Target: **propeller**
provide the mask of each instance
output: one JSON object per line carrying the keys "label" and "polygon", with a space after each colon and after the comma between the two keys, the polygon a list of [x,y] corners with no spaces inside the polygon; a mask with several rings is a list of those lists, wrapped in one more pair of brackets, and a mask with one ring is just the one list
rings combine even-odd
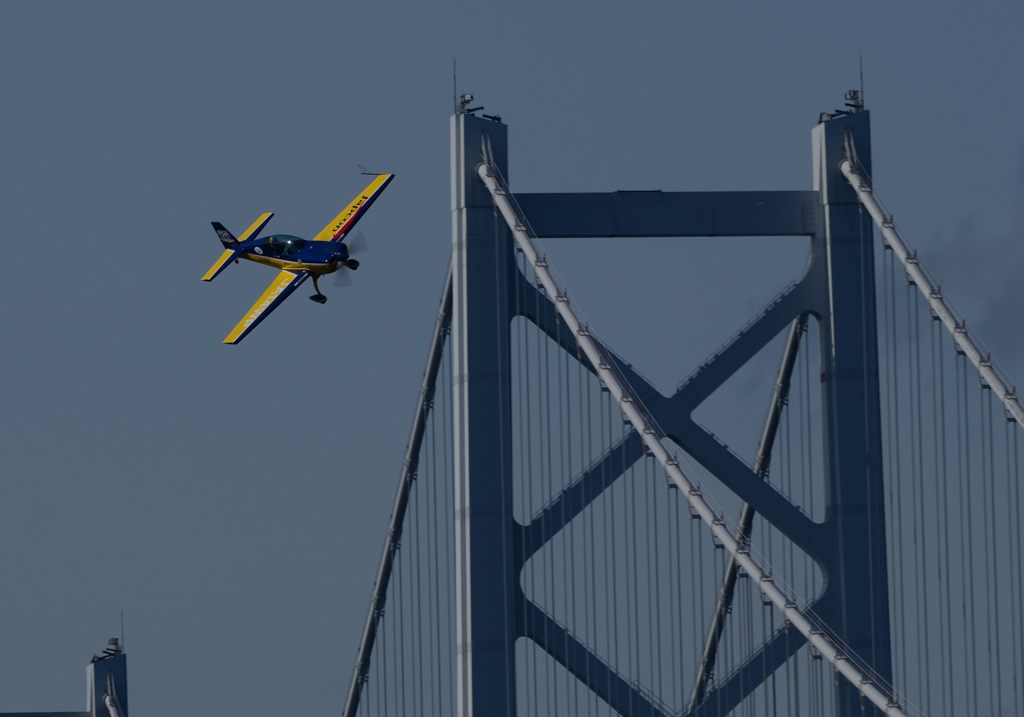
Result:
{"label": "propeller", "polygon": [[[348,238],[343,242],[347,248],[349,257],[353,257],[367,253],[369,248],[365,235],[361,232],[355,232],[350,239]],[[333,273],[333,286],[344,288],[352,285],[352,270],[342,267]]]}
{"label": "propeller", "polygon": [[370,249],[364,234],[360,231],[353,234],[351,240],[347,240],[345,243],[351,256],[355,256],[367,253]]}

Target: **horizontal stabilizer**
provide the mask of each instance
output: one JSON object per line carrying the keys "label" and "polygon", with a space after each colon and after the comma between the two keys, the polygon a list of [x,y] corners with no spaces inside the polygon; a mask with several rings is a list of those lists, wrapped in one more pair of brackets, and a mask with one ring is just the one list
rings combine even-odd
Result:
{"label": "horizontal stabilizer", "polygon": [[219,257],[202,278],[203,281],[211,281],[229,265],[236,255],[236,251],[231,249],[225,249]]}
{"label": "horizontal stabilizer", "polygon": [[238,237],[238,242],[242,242],[257,237],[259,233],[266,225],[274,215],[272,212],[265,212],[258,217],[245,231],[242,235]]}

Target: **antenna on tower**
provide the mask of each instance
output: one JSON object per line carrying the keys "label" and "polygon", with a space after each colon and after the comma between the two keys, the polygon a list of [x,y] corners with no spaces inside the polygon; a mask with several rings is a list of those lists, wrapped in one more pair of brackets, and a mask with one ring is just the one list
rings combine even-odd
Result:
{"label": "antenna on tower", "polygon": [[830,116],[840,116],[850,114],[854,114],[863,111],[865,107],[864,99],[863,58],[862,52],[859,56],[859,89],[853,89],[847,90],[844,96],[844,109],[838,110]]}
{"label": "antenna on tower", "polygon": [[457,114],[459,110],[458,101],[457,82],[456,59],[454,56],[452,62],[452,69],[453,111]]}
{"label": "antenna on tower", "polygon": [[864,74],[863,57],[863,53],[860,53],[859,58],[859,69],[860,91],[860,101],[863,108],[865,102],[864,85]]}

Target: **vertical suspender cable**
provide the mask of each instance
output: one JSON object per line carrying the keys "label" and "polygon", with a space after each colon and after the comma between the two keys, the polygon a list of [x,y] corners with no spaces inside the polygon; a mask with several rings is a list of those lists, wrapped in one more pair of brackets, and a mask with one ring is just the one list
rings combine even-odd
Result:
{"label": "vertical suspender cable", "polygon": [[953,708],[952,659],[952,641],[950,637],[952,622],[950,605],[951,593],[949,536],[951,529],[949,523],[948,476],[947,463],[946,388],[944,355],[941,340],[941,327],[934,314],[930,326],[933,374],[932,397],[938,404],[933,411],[933,439],[935,451],[935,471],[937,482],[935,512],[936,520],[935,546],[942,546],[942,558],[938,560],[939,604],[940,623],[944,628],[939,631],[943,678],[945,685],[943,702],[947,713]]}
{"label": "vertical suspender cable", "polygon": [[[537,487],[543,501],[549,496],[548,451],[547,440],[550,430],[545,420],[545,396],[549,394],[547,383],[547,369],[544,350],[547,339],[539,335],[534,343],[536,354],[535,358],[537,369],[537,385],[542,394],[537,396],[537,448],[538,476],[541,482]],[[548,601],[548,585],[544,561],[536,558],[533,563],[538,567],[534,582],[536,599]],[[549,713],[555,708],[550,702],[555,692],[555,686],[545,665],[543,680],[546,688],[541,690],[541,682],[537,682],[534,688],[539,691],[546,704],[545,708]],[[544,289],[534,276],[537,289],[535,296],[537,313],[540,313]],[[541,515],[541,531],[546,535],[550,535],[548,528],[548,514],[545,510]],[[544,641],[548,642],[548,626],[545,622],[544,631]]]}
{"label": "vertical suspender cable", "polygon": [[[390,631],[386,629],[388,626],[387,621],[385,618],[382,622],[382,632],[380,669],[381,669],[381,679],[378,683],[381,688],[382,698],[382,715],[389,715],[388,696],[391,690],[391,684],[388,678],[388,667],[389,663],[388,659],[389,649]],[[387,613],[382,617],[386,617]]]}
{"label": "vertical suspender cable", "polygon": [[982,380],[979,389],[980,442],[979,449],[982,465],[982,510],[983,514],[982,531],[984,555],[984,610],[986,614],[986,642],[988,689],[988,695],[991,705],[995,703],[998,697],[996,682],[998,678],[998,665],[994,658],[993,647],[994,637],[992,627],[993,614],[998,608],[992,609],[995,596],[992,584],[995,569],[993,558],[995,547],[990,540],[989,526],[993,526],[994,516],[991,509],[993,468],[991,447],[992,429],[991,411],[986,407],[985,395],[987,387]]}
{"label": "vertical suspender cable", "polygon": [[[782,466],[782,483],[784,492],[791,501],[795,501],[795,492],[793,488],[793,470],[792,425],[792,411],[787,398],[787,407],[784,415],[782,451],[781,455],[784,459]],[[787,676],[787,703],[794,714],[801,712],[801,706],[799,702],[799,673],[795,658],[786,662]],[[784,567],[786,582],[792,585],[796,582],[795,563],[795,549],[792,540],[786,540],[782,563]],[[788,654],[790,637],[787,631],[786,641]]]}
{"label": "vertical suspender cable", "polygon": [[[562,323],[559,318],[556,322],[556,347],[552,356],[554,376],[554,417],[552,421],[552,435],[549,440],[552,447],[552,497],[563,490],[568,469],[565,463],[567,441],[564,396],[562,389],[566,382],[563,378],[563,351],[559,348],[562,344]],[[552,582],[552,615],[558,615],[559,596],[557,592],[556,575],[561,577],[561,596],[563,621],[567,628],[564,632],[563,649],[568,653],[570,626],[569,620],[568,585],[571,579],[567,574],[570,568],[567,552],[567,527],[564,501],[560,501],[562,513],[560,517],[560,525],[562,553],[560,559],[553,544],[551,552]],[[552,666],[558,681],[565,685],[565,707],[560,714],[568,714],[570,710],[572,686],[568,672],[560,668],[552,660]]]}
{"label": "vertical suspender cable", "polygon": [[990,534],[988,528],[994,517],[990,512],[991,488],[991,468],[989,447],[991,436],[991,413],[986,410],[985,397],[986,386],[982,382],[979,388],[978,401],[980,424],[980,432],[979,451],[981,463],[981,509],[983,517],[982,524],[984,587],[984,608],[986,625],[985,640],[985,651],[987,656],[988,700],[993,703],[997,695],[995,688],[995,676],[998,666],[993,658],[993,642],[991,601],[994,596],[992,591],[991,584],[994,570],[992,564],[993,546],[989,541]]}
{"label": "vertical suspender cable", "polygon": [[[630,530],[628,538],[631,550],[630,554],[629,579],[631,589],[627,593],[627,613],[632,616],[632,623],[629,628],[630,662],[630,678],[638,681],[640,670],[639,589],[639,562],[637,554],[637,520],[638,510],[636,504],[637,499],[636,495],[637,491],[636,466],[629,468],[629,476],[625,486],[628,491],[627,507]],[[630,702],[631,712],[633,707],[631,694]],[[632,595],[632,601],[628,600]]]}
{"label": "vertical suspender cable", "polygon": [[[986,403],[985,408],[988,418],[988,472],[987,481],[989,488],[989,523],[991,554],[991,597],[994,616],[998,619],[1000,613],[999,608],[1001,592],[999,578],[999,544],[996,534],[997,515],[995,497],[995,474],[994,413],[990,386],[983,384],[983,393]],[[995,672],[995,714],[1002,714],[1002,659],[1000,641],[1000,629],[997,623],[993,630],[994,649],[990,657],[990,669]]]}
{"label": "vertical suspender cable", "polygon": [[415,516],[415,542],[417,573],[415,589],[417,593],[418,616],[415,625],[420,650],[416,669],[421,677],[422,689],[417,707],[424,715],[428,713],[433,703],[432,688],[432,649],[430,643],[432,633],[431,620],[430,570],[427,563],[429,536],[429,496],[424,492],[430,479],[431,445],[428,439],[424,443],[424,456],[413,493],[413,501]]}
{"label": "vertical suspender cable", "polygon": [[[431,538],[433,557],[430,570],[434,605],[434,653],[436,657],[432,672],[434,676],[432,687],[435,693],[436,714],[440,717],[444,716],[441,685],[442,646],[441,631],[442,613],[445,609],[446,600],[442,600],[441,587],[437,568],[441,561],[440,550],[440,534],[443,522],[443,506],[439,500],[440,484],[448,476],[439,466],[438,436],[436,416],[436,412],[432,412],[432,425],[431,500],[432,515],[431,522]],[[444,443],[444,435],[440,440]]]}
{"label": "vertical suspender cable", "polygon": [[1019,575],[1014,574],[1015,559],[1021,550],[1020,537],[1020,524],[1014,521],[1014,507],[1017,500],[1013,489],[1018,488],[1013,479],[1013,471],[1012,438],[1016,438],[1017,428],[1015,422],[1007,415],[1004,424],[1006,483],[1006,511],[1009,539],[1009,566],[1010,584],[1008,592],[1011,616],[1011,634],[1010,647],[1012,667],[1012,692],[1014,704],[1023,705],[1020,689],[1020,661],[1016,644],[1023,640],[1019,613],[1022,597],[1019,590]]}
{"label": "vertical suspender cable", "polygon": [[[916,526],[915,541],[917,548],[918,579],[916,593],[918,608],[918,654],[923,657],[919,660],[919,674],[923,674],[923,680],[919,680],[919,688],[924,690],[925,713],[931,713],[930,646],[928,624],[931,601],[927,599],[928,576],[926,554],[925,524],[924,459],[924,423],[921,358],[920,319],[920,301],[913,301],[914,370],[916,401],[914,421],[916,438],[916,498],[914,508]],[[923,671],[920,667],[923,660]]]}
{"label": "vertical suspender cable", "polygon": [[361,694],[368,670],[381,612],[390,580],[393,562],[402,530],[409,493],[415,474],[429,406],[433,396],[451,316],[452,297],[451,286],[451,269],[445,280],[441,303],[437,316],[426,368],[420,389],[420,394],[403,464],[403,469],[389,523],[386,540],[354,669],[345,709],[343,713],[344,717],[354,717],[357,712]]}
{"label": "vertical suspender cable", "polygon": [[[769,638],[764,633],[761,623],[760,599],[746,574],[744,578],[745,609],[747,626],[746,643],[744,650],[744,655],[749,655],[754,652],[758,644]],[[758,683],[756,690],[752,692],[751,696],[748,700],[748,706],[749,714],[753,717],[757,714],[758,702],[756,698],[759,692],[763,692],[766,688],[765,680],[761,679]]]}
{"label": "vertical suspender cable", "polygon": [[[765,713],[771,717],[777,717],[778,710],[777,669],[772,669],[766,685],[766,696]],[[762,623],[766,622],[766,635],[769,640],[775,637],[775,613],[772,603],[763,592],[759,590],[762,609]],[[769,566],[775,566],[775,554],[774,545],[776,541],[775,531],[770,523],[762,520],[760,524],[762,538],[761,544],[767,544],[767,561]],[[769,471],[766,475],[766,480],[770,481],[773,473],[770,467],[772,463],[779,464],[778,456],[776,452],[768,461]],[[762,661],[762,678],[765,678],[768,671],[767,660],[767,653]],[[776,410],[781,413],[783,406],[779,405]],[[778,475],[780,471],[776,470],[773,474]],[[767,621],[763,616],[767,614]]]}
{"label": "vertical suspender cable", "polygon": [[[914,317],[916,308],[913,293],[912,277],[906,276],[905,311],[907,338],[907,413],[909,441],[909,487],[910,497],[908,507],[910,518],[909,554],[904,557],[910,569],[906,585],[909,601],[911,621],[905,628],[912,631],[915,644],[910,666],[916,679],[911,683],[909,672],[906,676],[908,692],[911,684],[920,685],[922,681],[921,648],[922,631],[920,623],[922,611],[916,607],[920,604],[920,584],[918,579],[919,563],[918,554],[919,544],[918,540],[920,495],[918,491],[918,478],[920,471],[918,452],[920,425],[917,414],[917,392],[919,381],[915,358],[917,346]],[[919,659],[913,659],[914,654]]]}
{"label": "vertical suspender cable", "polygon": [[[804,351],[800,378],[799,409],[798,413],[801,487],[801,504],[808,515],[813,515],[813,484],[811,478],[810,392],[810,351]],[[804,654],[808,666],[807,679],[807,697],[809,710],[817,714],[821,714],[817,684],[817,672],[814,667],[818,659],[813,647],[807,646],[800,651]],[[807,552],[803,551],[803,558],[801,567],[803,588],[802,598],[809,602],[813,595],[812,568],[813,564]]]}
{"label": "vertical suspender cable", "polygon": [[[445,555],[445,582],[447,594],[451,596],[455,581],[453,560],[455,540],[455,513],[454,450],[449,451],[453,446],[452,373],[452,357],[450,347],[446,354],[445,370],[442,375],[445,379],[442,384],[442,424],[446,431],[442,445],[442,461],[445,477],[444,485],[445,525],[446,544]],[[446,601],[447,628],[445,632],[446,638],[445,662],[448,666],[448,674],[444,687],[447,692],[447,714],[454,713],[456,700],[455,638],[457,617],[453,598]]]}
{"label": "vertical suspender cable", "polygon": [[[558,380],[563,384],[559,387],[560,407],[560,431],[564,436],[562,447],[564,457],[560,490],[564,492],[573,476],[572,463],[573,450],[571,406],[570,359],[569,353],[562,349]],[[575,591],[574,524],[566,521],[565,503],[563,499],[561,521],[563,534],[562,545],[562,560],[563,602],[565,606],[565,625],[567,626],[565,648],[568,653],[569,632],[577,633],[575,609]],[[564,672],[566,681],[567,713],[571,709],[574,714],[578,714],[578,692],[574,681],[568,672]]]}
{"label": "vertical suspender cable", "polygon": [[418,711],[423,711],[428,703],[426,693],[428,668],[425,652],[429,653],[429,648],[425,648],[423,642],[424,626],[428,618],[424,608],[423,563],[422,515],[419,485],[420,481],[417,477],[416,485],[412,495],[413,515],[413,539],[412,546],[415,550],[413,561],[414,570],[413,585],[417,598],[413,601],[416,608],[413,619],[413,643],[415,656],[414,673],[416,679],[415,702]]}
{"label": "vertical suspender cable", "polygon": [[[811,482],[810,452],[811,448],[810,425],[810,370],[809,363],[810,351],[804,351],[799,384],[799,411],[798,415],[800,456],[799,461],[801,481],[801,492],[800,503],[808,515],[813,515],[813,488]],[[812,562],[806,550],[803,554],[802,568],[803,598],[809,602],[812,596],[811,569]]]}
{"label": "vertical suspender cable", "polygon": [[[640,548],[643,553],[644,577],[639,584],[643,586],[646,599],[646,607],[644,611],[645,640],[648,648],[646,657],[650,662],[650,669],[647,673],[651,686],[655,684],[654,666],[655,654],[654,650],[655,644],[652,628],[653,622],[653,597],[651,586],[653,576],[651,560],[651,537],[650,533],[651,525],[651,479],[650,460],[645,457],[641,464],[642,473],[639,477],[638,487],[642,492],[642,507],[638,511],[639,515],[643,516],[642,529],[644,543]],[[641,684],[641,675],[645,674],[645,670],[638,670],[637,677],[637,684]]]}
{"label": "vertical suspender cable", "polygon": [[406,714],[406,698],[405,677],[407,673],[406,667],[405,632],[406,623],[405,616],[407,604],[406,596],[408,591],[404,589],[403,570],[406,561],[402,560],[402,553],[399,549],[398,560],[398,573],[395,588],[397,592],[397,609],[391,612],[395,617],[398,644],[397,651],[399,658],[397,696],[397,706],[400,710],[400,714]]}
{"label": "vertical suspender cable", "polygon": [[[653,519],[652,533],[654,540],[654,551],[653,562],[655,567],[654,598],[655,603],[654,620],[654,635],[656,642],[656,652],[657,658],[654,665],[657,679],[657,695],[660,700],[665,700],[662,666],[671,660],[666,660],[663,652],[662,633],[661,627],[663,623],[661,602],[662,584],[661,580],[662,572],[661,556],[659,546],[662,542],[659,527],[659,504],[663,502],[658,500],[656,492],[662,489],[662,485],[659,479],[660,469],[652,464],[652,474],[650,479],[652,495],[652,503],[651,508]],[[671,583],[669,588],[671,592]]]}
{"label": "vertical suspender cable", "polygon": [[[530,338],[533,333],[523,326],[523,392],[525,396],[525,448],[523,480],[525,484],[525,515],[530,515],[534,507],[535,462],[536,456],[533,447],[534,426],[536,425],[532,388],[534,383],[531,379],[532,350]],[[527,658],[529,662],[529,682],[532,701],[532,712],[535,716],[540,714],[539,697],[540,687],[537,650],[528,645],[527,650]],[[526,573],[526,580],[531,600],[537,593],[537,577],[538,561],[532,558],[529,562],[530,568]],[[539,310],[539,292],[535,297],[535,309]],[[546,520],[542,515],[541,519],[542,529],[546,527]],[[524,600],[524,617],[526,612],[526,605]]]}
{"label": "vertical suspender cable", "polygon": [[964,559],[968,572],[964,590],[964,608],[967,618],[967,654],[970,665],[970,693],[973,699],[973,714],[979,714],[981,697],[978,688],[978,674],[976,614],[976,589],[974,573],[975,553],[973,542],[974,522],[971,480],[973,469],[970,446],[971,424],[968,396],[966,359],[961,355],[959,370],[963,430],[962,455],[962,463],[964,472],[962,476],[963,496],[963,515],[965,519],[962,538],[964,542]]}
{"label": "vertical suspender cable", "polygon": [[692,641],[695,651],[695,664],[700,664],[701,657],[697,640],[701,632],[700,625],[704,615],[704,590],[702,589],[706,582],[706,577],[703,562],[704,551],[703,540],[703,532],[697,524],[699,517],[688,504],[688,512],[691,516],[690,525],[690,538],[691,566],[696,566],[696,571],[691,570],[691,615],[693,623],[692,632]]}
{"label": "vertical suspender cable", "polygon": [[[374,714],[379,715],[385,714],[381,708],[383,678],[381,666],[382,662],[382,650],[378,651],[374,651],[373,657],[377,668],[374,672],[376,697]],[[381,629],[382,637],[384,637],[383,632],[384,624],[381,622]],[[382,639],[382,649],[385,640]]]}
{"label": "vertical suspender cable", "polygon": [[904,573],[902,557],[905,547],[903,535],[902,484],[902,467],[900,457],[901,433],[900,429],[902,418],[900,407],[899,348],[897,337],[897,325],[899,313],[896,309],[895,270],[890,273],[891,306],[893,310],[891,326],[892,371],[893,379],[893,444],[895,448],[892,459],[895,470],[890,472],[888,478],[890,485],[894,486],[895,498],[895,513],[893,517],[893,561],[896,584],[895,596],[900,630],[898,653],[898,660],[894,666],[894,684],[899,688],[906,684],[906,625],[904,608],[906,603]]}
{"label": "vertical suspender cable", "polygon": [[[529,369],[532,353],[529,346],[529,332],[524,332],[526,340],[523,347],[526,355],[524,382],[526,386],[526,453],[529,458],[529,473],[526,479],[526,504],[531,508],[535,505],[534,498],[535,479],[534,474],[535,455],[534,450],[534,433],[535,413],[531,387],[535,384],[530,379]],[[541,691],[541,683],[538,671],[538,657],[536,649],[529,648],[531,680],[530,687],[534,695],[534,715],[541,714],[539,695]],[[539,560],[533,558],[529,563],[529,586],[531,598],[537,595],[538,585],[537,577]],[[547,532],[547,517],[542,512],[541,521],[541,529]],[[539,292],[535,297],[539,308],[541,299]],[[540,376],[537,377],[538,385],[540,385]],[[536,458],[543,459],[539,454]],[[540,374],[540,365],[537,372]],[[538,454],[542,452],[539,447]],[[540,355],[540,347],[537,354]]]}
{"label": "vertical suspender cable", "polygon": [[[530,509],[524,499],[526,469],[522,459],[524,447],[523,424],[523,389],[521,357],[523,322],[518,320],[522,315],[520,289],[521,278],[520,251],[513,249],[514,268],[513,273],[509,333],[511,411],[513,458],[513,518],[524,525],[529,523]],[[529,714],[527,675],[528,653],[516,648],[514,657],[517,682],[516,687],[516,703],[525,715]],[[525,625],[526,596],[525,574],[520,565],[520,582],[523,586],[523,599],[515,606],[517,623]],[[518,530],[519,543],[515,548],[519,555],[525,555],[526,538],[524,530]]]}
{"label": "vertical suspender cable", "polygon": [[[969,601],[967,596],[968,584],[966,576],[966,567],[972,560],[967,548],[967,522],[969,518],[965,494],[967,487],[967,474],[968,468],[965,464],[964,431],[965,418],[961,385],[963,374],[963,355],[957,350],[955,362],[957,472],[960,556],[961,574],[960,586],[961,608],[961,622],[963,629],[965,658],[972,667],[974,663],[970,647],[972,639],[968,622]],[[976,712],[976,702],[972,711],[972,681],[968,680],[965,686],[965,704],[962,714]],[[969,666],[965,664],[965,673]]]}
{"label": "vertical suspender cable", "polygon": [[[553,494],[551,468],[550,377],[547,340],[540,338],[537,345],[538,359],[538,381],[543,387],[544,396],[539,401],[539,419],[540,433],[538,438],[541,462],[541,493],[545,501]],[[551,714],[557,713],[557,675],[554,662],[549,660],[550,670],[545,673],[545,681],[548,687],[545,691],[548,697],[548,709]],[[551,609],[554,603],[553,596],[553,558],[548,556],[548,571],[541,569],[541,593]],[[539,312],[542,291],[542,287],[538,284],[537,300]],[[546,511],[542,516],[544,534],[549,535],[546,524]],[[544,633],[545,643],[548,643],[548,625],[545,621]]]}
{"label": "vertical suspender cable", "polygon": [[[905,300],[907,339],[907,411],[910,461],[909,482],[910,495],[909,506],[910,519],[909,556],[904,556],[910,567],[909,579],[907,583],[911,620],[906,629],[912,630],[916,644],[913,652],[919,659],[911,659],[911,666],[914,671],[917,685],[921,685],[922,669],[920,656],[922,655],[920,622],[922,611],[916,608],[920,603],[918,572],[919,568],[918,551],[918,521],[920,498],[918,491],[918,476],[920,472],[917,449],[920,425],[916,414],[918,379],[915,362],[916,341],[914,315],[916,307],[913,294],[913,282],[911,277],[907,276]],[[911,683],[909,674],[905,676],[909,692]]]}
{"label": "vertical suspender cable", "polygon": [[968,578],[970,593],[968,605],[971,631],[970,651],[972,666],[972,689],[975,700],[975,713],[979,712],[981,705],[981,694],[978,688],[978,640],[980,636],[976,625],[977,619],[977,587],[975,576],[976,549],[974,545],[975,519],[973,480],[971,480],[975,473],[971,455],[971,427],[973,422],[970,418],[970,410],[968,392],[968,379],[966,362],[962,362],[962,379],[963,403],[965,414],[964,430],[965,434],[965,463],[967,471],[967,479],[965,483],[966,501],[968,520],[967,524]]}
{"label": "vertical suspender cable", "polygon": [[[496,252],[494,264],[494,285],[496,294],[495,309],[496,346],[509,341],[511,333],[511,318],[505,309],[500,308],[509,296],[498,296],[502,285],[501,274],[509,269],[504,263],[500,252]],[[511,476],[507,475],[507,465],[513,457],[504,455],[506,443],[501,440],[498,459],[501,502],[500,506],[501,516],[509,516],[513,506],[506,504],[510,492],[507,488]],[[508,558],[511,551],[510,542],[512,538],[508,533],[511,520],[506,518],[501,520],[502,580],[509,582],[511,567]],[[511,426],[505,424],[511,407],[505,405],[505,401],[512,397],[504,391],[498,390],[498,434],[505,435],[511,431]],[[513,682],[514,668],[512,661],[506,660],[502,679],[505,695],[505,706],[513,706],[515,686]],[[498,351],[498,374],[508,376],[508,367],[502,364],[510,360],[510,354],[506,351]],[[512,608],[509,602],[509,590],[502,589],[502,614],[508,614]],[[514,644],[514,639],[510,632],[509,621],[503,620],[504,644]],[[499,238],[497,211],[494,210],[494,239],[497,246]]]}
{"label": "vertical suspender cable", "polygon": [[[607,529],[605,534],[609,541],[611,564],[610,599],[611,619],[607,622],[611,627],[611,653],[614,657],[613,665],[616,672],[621,673],[621,655],[619,645],[619,613],[618,602],[619,582],[617,565],[618,561],[618,546],[616,536],[616,521],[615,507],[620,503],[610,498],[605,500]],[[612,446],[614,439],[614,432],[612,412],[610,404],[610,398],[602,396],[602,404],[603,422],[607,420],[607,445]],[[604,483],[606,490],[613,494],[613,489],[608,487],[613,478],[608,474]],[[610,681],[607,689],[611,689]],[[609,681],[611,676],[609,671]]]}
{"label": "vertical suspender cable", "polygon": [[[1017,591],[1015,603],[1019,611],[1018,630],[1014,636],[1014,641],[1019,651],[1018,664],[1024,667],[1024,541],[1022,541],[1022,520],[1024,520],[1024,503],[1022,499],[1020,461],[1019,435],[1022,428],[1022,423],[1014,418],[1012,433],[1012,441],[1013,465],[1012,482],[1014,489],[1015,518],[1013,523],[1016,527],[1016,537],[1014,542],[1016,549],[1016,569],[1010,572],[1016,576]],[[1016,701],[1018,705],[1024,704],[1024,690],[1016,693]]]}
{"label": "vertical suspender cable", "polygon": [[[721,584],[725,575],[725,561],[721,543],[713,535],[712,540],[713,551],[712,558],[714,576],[713,585]],[[732,651],[730,642],[735,637],[735,630],[729,629],[731,625],[727,623],[727,630],[722,645],[722,659],[724,667],[721,671],[722,675],[728,675],[731,664]],[[721,692],[716,691],[716,705],[719,715],[725,715],[721,702]],[[732,607],[727,608],[727,615],[731,615]]]}
{"label": "vertical suspender cable", "polygon": [[652,678],[652,687],[656,688],[659,699],[664,695],[661,668],[663,664],[661,647],[660,620],[660,572],[658,544],[658,514],[655,496],[655,471],[652,461],[645,461],[646,474],[645,479],[646,511],[650,518],[648,527],[645,531],[647,538],[647,553],[645,560],[648,570],[646,585],[648,596],[648,636],[650,647]]}
{"label": "vertical suspender cable", "polygon": [[[885,344],[885,373],[886,389],[885,394],[886,428],[885,432],[887,489],[887,524],[886,528],[889,553],[895,558],[899,546],[897,529],[896,496],[898,443],[895,438],[898,428],[896,371],[897,359],[895,320],[896,316],[893,259],[891,250],[886,244],[883,254],[884,279],[882,292],[883,300],[883,333]],[[888,579],[890,587],[890,612],[897,616],[899,609],[898,577],[894,558],[888,561]],[[901,646],[898,642],[893,649],[894,684],[898,684],[899,650]]]}
{"label": "vertical suspender cable", "polygon": [[[584,562],[584,583],[587,587],[584,604],[585,612],[586,633],[595,648],[599,645],[597,627],[597,598],[596,567],[597,545],[594,526],[596,507],[585,490],[583,500],[589,506],[584,515],[584,533],[586,544],[583,550]],[[584,458],[581,462],[581,466],[585,467],[594,454],[593,408],[591,378],[588,372],[582,370],[583,359],[577,346],[577,363],[580,380],[580,413],[586,419],[585,442],[581,442],[581,453]],[[591,689],[591,698],[587,703],[587,708],[592,715],[598,708],[598,700],[596,692]],[[589,661],[585,675],[588,684],[593,684]]]}
{"label": "vertical suspender cable", "polygon": [[[811,389],[812,381],[811,358],[812,350],[804,350],[803,385],[803,403],[804,427],[802,433],[802,439],[805,445],[806,461],[807,501],[804,508],[809,516],[815,516],[816,498],[814,488],[815,465],[814,460],[814,435],[812,431],[812,412]],[[805,571],[807,575],[807,580],[805,588],[805,599],[811,600],[814,589],[814,584],[813,580],[816,563],[805,552]],[[807,317],[803,317],[801,325],[802,331],[806,333],[808,329]],[[874,663],[874,648],[872,645],[871,657]],[[808,340],[808,347],[814,345]],[[871,622],[873,625],[873,612]],[[872,628],[872,640],[874,634]]]}
{"label": "vertical suspender cable", "polygon": [[665,502],[667,530],[668,534],[667,547],[669,591],[669,625],[671,665],[670,663],[671,689],[670,701],[673,709],[679,708],[682,697],[682,677],[684,670],[680,663],[680,655],[683,639],[681,624],[681,567],[678,563],[681,548],[677,499],[677,491],[666,475],[668,486],[668,495]]}

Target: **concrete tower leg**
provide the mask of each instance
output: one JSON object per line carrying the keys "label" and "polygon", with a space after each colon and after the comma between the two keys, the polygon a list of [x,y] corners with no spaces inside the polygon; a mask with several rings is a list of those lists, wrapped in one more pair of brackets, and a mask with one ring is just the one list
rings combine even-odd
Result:
{"label": "concrete tower leg", "polygon": [[[870,137],[868,112],[859,112],[826,120],[813,129],[814,187],[821,195],[823,225],[818,234],[825,254],[823,285],[828,287],[821,327],[823,425],[827,483],[826,521],[831,540],[828,558],[821,563],[828,583],[820,609],[832,630],[884,680],[891,683],[892,671],[888,595],[875,290],[875,265],[872,224],[839,168],[848,147],[854,147],[864,171],[870,175]],[[844,680],[836,685],[837,710],[844,717],[878,713],[869,705],[863,709],[859,692]]]}
{"label": "concrete tower leg", "polygon": [[451,118],[453,279],[452,352],[454,424],[455,535],[457,616],[457,714],[466,717],[498,717],[515,714],[515,564],[513,551],[510,347],[510,282],[514,266],[512,243],[509,231],[476,173],[484,135],[489,136],[495,160],[503,173],[507,171],[507,128],[500,123],[460,112]]}

